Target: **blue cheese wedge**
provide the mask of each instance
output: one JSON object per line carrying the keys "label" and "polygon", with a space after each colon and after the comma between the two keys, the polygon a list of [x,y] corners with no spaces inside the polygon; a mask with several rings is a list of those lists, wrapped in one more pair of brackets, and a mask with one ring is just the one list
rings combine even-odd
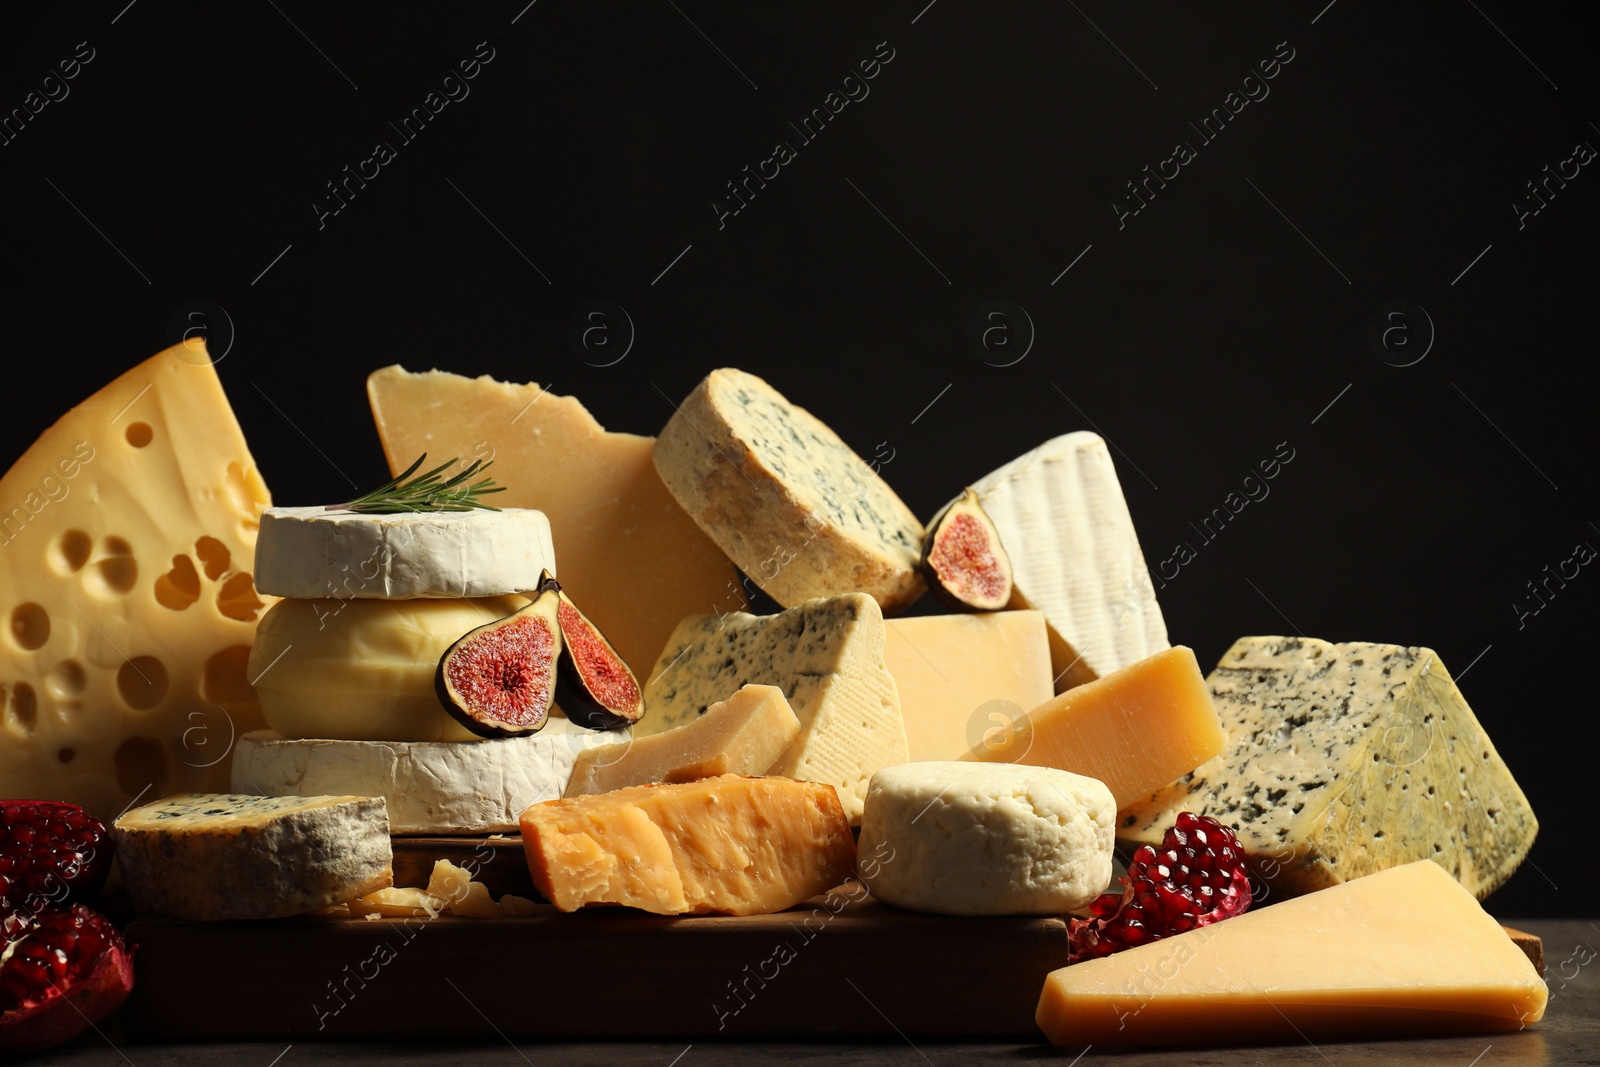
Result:
{"label": "blue cheese wedge", "polygon": [[790,403],[761,378],[735,369],[717,369],[704,379],[679,407],[657,440],[652,457],[663,482],[692,518],[744,573],[780,604],[790,608],[812,598],[859,590],[873,597],[887,612],[911,604],[926,590],[917,568],[924,526],[876,472],[818,418]]}
{"label": "blue cheese wedge", "polygon": [[984,476],[972,486],[1012,560],[1016,595],[1012,606],[1037,608],[1046,618],[1057,693],[1118,670],[1169,647],[1166,628],[1120,483],[1104,440],[1094,433],[1079,431],[1054,438]]}
{"label": "blue cheese wedge", "polygon": [[1415,860],[1434,859],[1480,900],[1507,879],[1527,854],[1539,828],[1529,803],[1433,649],[1363,642],[1339,643],[1296,637],[1249,637],[1238,640],[1207,679],[1229,743],[1223,753],[1148,800],[1122,811],[1118,835],[1129,842],[1157,844],[1180,810],[1196,811],[1235,827],[1253,870],[1272,887],[1291,894],[1315,891]]}
{"label": "blue cheese wedge", "polygon": [[680,622],[659,658],[645,691],[646,715],[634,729],[638,736],[657,734],[695,719],[748,683],[779,686],[800,723],[800,734],[768,773],[835,786],[847,818],[859,823],[868,782],[876,770],[910,760],[898,689],[884,662],[886,630],[880,607],[869,595],[854,593],[812,600],[768,617],[738,612],[691,616]]}
{"label": "blue cheese wedge", "polygon": [[268,919],[304,913],[352,900],[393,884],[389,821],[384,800],[359,796],[265,797],[236,794],[179,794],[129,811],[116,820],[112,831],[126,894],[135,913],[198,921]]}

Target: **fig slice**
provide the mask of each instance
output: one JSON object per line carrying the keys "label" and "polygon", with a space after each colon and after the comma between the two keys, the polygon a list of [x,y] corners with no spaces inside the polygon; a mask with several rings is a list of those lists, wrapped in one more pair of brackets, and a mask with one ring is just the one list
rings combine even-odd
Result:
{"label": "fig slice", "polygon": [[541,595],[553,594],[559,598],[557,617],[562,639],[557,677],[556,702],[569,720],[588,729],[607,730],[630,726],[639,721],[645,711],[642,690],[634,674],[596,625],[582,613],[553,576],[546,572],[541,582]]}
{"label": "fig slice", "polygon": [[924,541],[921,564],[931,590],[942,603],[956,611],[995,611],[1005,608],[1011,599],[1013,590],[1012,565],[995,526],[984,511],[975,492],[969,488],[943,509],[930,524]]}
{"label": "fig slice", "polygon": [[530,603],[515,613],[473,629],[449,647],[441,657],[435,679],[437,695],[446,710],[472,732],[485,737],[521,736],[537,732],[545,725],[555,696],[562,641],[557,619],[558,591],[541,589]]}

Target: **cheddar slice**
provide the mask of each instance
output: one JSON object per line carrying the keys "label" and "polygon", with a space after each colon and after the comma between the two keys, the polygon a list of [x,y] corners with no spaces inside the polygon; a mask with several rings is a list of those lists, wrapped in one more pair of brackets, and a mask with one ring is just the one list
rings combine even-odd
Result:
{"label": "cheddar slice", "polygon": [[770,685],[744,685],[727,699],[709,707],[702,716],[668,731],[613,746],[589,749],[578,753],[566,791],[568,797],[602,793],[619,788],[657,782],[684,782],[725,774],[765,774],[800,734],[801,724],[778,687]]}
{"label": "cheddar slice", "polygon": [[995,727],[963,759],[1054,767],[1102,780],[1111,790],[1119,810],[1146,797],[1220,753],[1227,740],[1192,649],[1176,645],[1105,676],[1062,693],[1009,724]]}
{"label": "cheddar slice", "polygon": [[725,775],[689,783],[634,786],[599,795],[550,801],[531,806],[521,814],[521,831],[535,886],[563,912],[595,904],[620,904],[659,914],[762,914],[784,910],[842,883],[854,870],[855,843],[833,787],[781,778]]}
{"label": "cheddar slice", "polygon": [[1531,962],[1468,892],[1436,863],[1421,860],[1273,905],[1179,935],[1059,969],[1048,976],[1035,1016],[1040,1027],[1057,1045],[1185,1045],[1348,1040],[1391,1035],[1516,1030],[1542,1018],[1549,992]]}
{"label": "cheddar slice", "polygon": [[368,376],[368,397],[391,471],[400,472],[425,451],[435,465],[451,458],[493,460],[492,474],[507,490],[491,498],[496,506],[539,508],[547,513],[560,564],[557,577],[640,678],[681,618],[690,613],[744,608],[746,601],[732,564],[670,495],[651,462],[655,438],[606,430],[575,397],[554,395],[538,384],[503,383],[486,376],[472,379],[439,371],[413,373],[392,365]]}
{"label": "cheddar slice", "polygon": [[1049,700],[1054,693],[1051,657],[1044,616],[1036,610],[887,619],[884,661],[898,688],[911,761],[956,760],[974,746],[994,723],[993,714],[1008,720]]}

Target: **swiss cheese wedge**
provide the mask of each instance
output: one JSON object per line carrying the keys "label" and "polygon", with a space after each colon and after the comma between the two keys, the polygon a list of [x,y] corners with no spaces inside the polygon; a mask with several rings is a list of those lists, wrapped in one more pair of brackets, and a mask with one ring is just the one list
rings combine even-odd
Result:
{"label": "swiss cheese wedge", "polygon": [[251,583],[258,518],[270,500],[202,341],[166,349],[123,374],[61,418],[0,479],[0,703],[0,796],[66,799],[108,819],[142,796],[146,801],[181,791],[220,791],[229,788],[228,755],[234,736],[265,725],[245,672],[257,616],[264,605]]}

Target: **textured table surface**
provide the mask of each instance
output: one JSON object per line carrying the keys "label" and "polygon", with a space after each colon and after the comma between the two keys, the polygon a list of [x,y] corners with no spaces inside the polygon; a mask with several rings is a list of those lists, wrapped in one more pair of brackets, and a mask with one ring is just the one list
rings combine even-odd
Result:
{"label": "textured table surface", "polygon": [[[783,1042],[607,1043],[510,1043],[485,1019],[483,1040],[433,1043],[267,1043],[139,1044],[122,1040],[116,1027],[99,1036],[93,1032],[31,1062],[71,1064],[133,1064],[139,1067],[179,1064],[297,1067],[304,1064],[354,1063],[467,1065],[572,1064],[698,1067],[771,1062],[837,1067],[871,1065],[1072,1063],[1083,1049],[1054,1049],[1046,1044],[889,1042],[869,1044]],[[1142,1067],[1147,1064],[1426,1064],[1444,1067],[1507,1067],[1514,1064],[1600,1064],[1600,920],[1510,920],[1511,924],[1543,937],[1551,999],[1545,1020],[1523,1032],[1417,1040],[1105,1054],[1123,1067]],[[650,996],[650,990],[618,990],[617,1012],[626,1012],[629,997]],[[271,975],[240,975],[240,994],[245,996],[253,983],[271,981]],[[552,996],[562,995],[553,977]],[[854,996],[845,985],[839,995]],[[1099,1054],[1091,1049],[1084,1062]]]}

